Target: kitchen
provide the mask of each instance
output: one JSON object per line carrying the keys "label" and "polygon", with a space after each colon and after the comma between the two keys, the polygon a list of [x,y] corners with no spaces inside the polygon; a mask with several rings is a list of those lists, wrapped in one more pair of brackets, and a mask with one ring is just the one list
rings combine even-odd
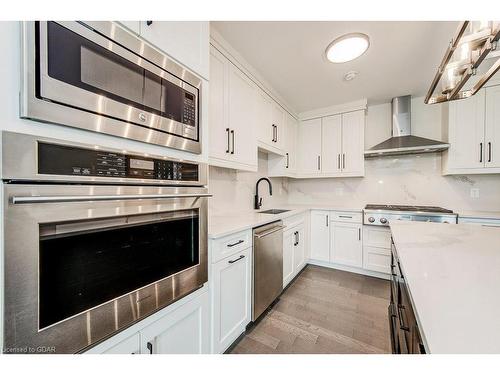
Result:
{"label": "kitchen", "polygon": [[1,338],[3,353],[160,354],[387,354],[499,354],[500,309],[492,296],[499,284],[500,196],[500,57],[497,47],[500,25],[499,21],[465,21],[460,17],[443,21],[0,21],[0,43],[8,53],[0,65],[0,97],[4,103],[1,126],[2,230],[2,295]]}

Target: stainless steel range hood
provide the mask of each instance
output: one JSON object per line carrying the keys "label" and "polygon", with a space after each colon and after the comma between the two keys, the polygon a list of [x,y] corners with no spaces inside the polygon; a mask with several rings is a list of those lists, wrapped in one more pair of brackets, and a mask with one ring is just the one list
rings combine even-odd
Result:
{"label": "stainless steel range hood", "polygon": [[442,142],[412,135],[411,132],[411,95],[393,98],[391,103],[392,109],[392,136],[387,140],[365,151],[365,158],[381,156],[412,154],[435,152],[439,152],[446,149],[451,145]]}

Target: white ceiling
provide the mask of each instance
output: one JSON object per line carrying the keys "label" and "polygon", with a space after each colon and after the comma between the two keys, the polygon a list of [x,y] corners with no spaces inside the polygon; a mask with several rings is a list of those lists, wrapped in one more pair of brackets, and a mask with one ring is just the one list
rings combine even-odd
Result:
{"label": "white ceiling", "polygon": [[[416,96],[425,94],[448,45],[458,25],[458,22],[343,22],[252,22],[210,22],[213,27],[248,61],[297,112],[301,112],[365,98],[372,104],[387,102],[394,96],[410,94]],[[334,39],[348,32],[361,32],[370,36],[370,47],[366,53],[356,60],[341,64],[330,63],[324,57],[325,48]],[[353,81],[345,82],[342,77],[350,70],[355,70],[360,73]]]}

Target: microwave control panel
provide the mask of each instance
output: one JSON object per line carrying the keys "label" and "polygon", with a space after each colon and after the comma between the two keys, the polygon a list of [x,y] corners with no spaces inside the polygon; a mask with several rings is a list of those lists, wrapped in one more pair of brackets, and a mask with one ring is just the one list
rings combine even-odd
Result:
{"label": "microwave control panel", "polygon": [[164,159],[160,159],[126,154],[97,149],[89,149],[39,142],[38,147],[38,174],[84,176],[116,178],[128,178],[147,179],[163,181],[198,181],[199,175],[198,165],[196,164]]}

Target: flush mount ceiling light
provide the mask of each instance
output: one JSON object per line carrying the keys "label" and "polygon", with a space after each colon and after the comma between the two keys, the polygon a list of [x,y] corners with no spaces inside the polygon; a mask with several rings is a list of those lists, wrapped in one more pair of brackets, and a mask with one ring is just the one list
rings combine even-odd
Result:
{"label": "flush mount ceiling light", "polygon": [[328,46],[325,51],[328,60],[334,63],[344,63],[355,59],[364,54],[370,45],[369,38],[367,35],[360,33],[348,33],[336,39],[331,43]]}
{"label": "flush mount ceiling light", "polygon": [[[500,68],[500,21],[462,21],[459,26],[444,55],[424,101],[427,104],[432,104],[470,97],[479,91],[484,85]],[[474,76],[476,82],[468,83],[469,79]],[[482,70],[486,70],[483,74]]]}

